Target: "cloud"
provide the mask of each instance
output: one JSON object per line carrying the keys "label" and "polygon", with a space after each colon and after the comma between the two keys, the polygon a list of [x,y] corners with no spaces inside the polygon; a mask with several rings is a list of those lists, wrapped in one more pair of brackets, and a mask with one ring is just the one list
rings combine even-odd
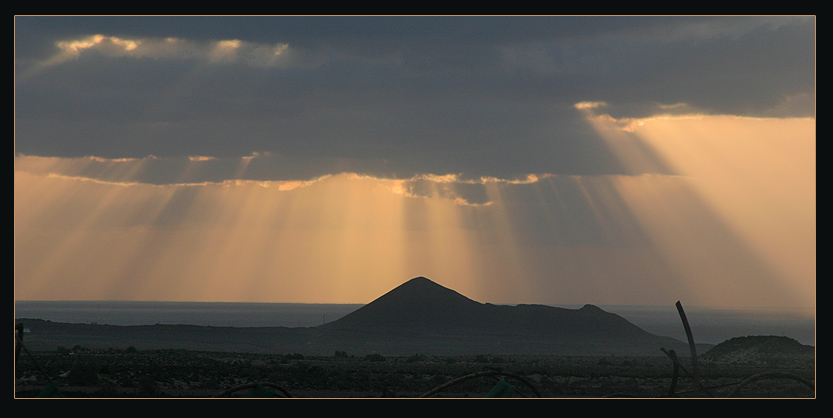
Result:
{"label": "cloud", "polygon": [[815,226],[815,17],[459,17],[359,17],[349,16],[199,17],[24,16],[15,18],[15,297],[337,302],[365,302],[410,277],[423,274],[485,301],[551,303],[667,304],[668,299],[729,306],[814,306]]}
{"label": "cloud", "polygon": [[193,60],[215,64],[240,64],[261,67],[283,67],[290,65],[292,52],[287,44],[279,43],[271,45],[246,42],[237,39],[210,41],[195,41],[173,37],[159,38],[123,38],[101,34],[95,34],[76,39],[59,40],[54,44],[58,51],[55,55],[33,64],[31,68],[17,77],[21,80],[25,80],[41,72],[72,60],[77,60],[82,56],[96,53],[106,57],[115,58],[126,57],[136,59],[171,60]]}
{"label": "cloud", "polygon": [[[452,286],[496,303],[550,303],[665,304],[669,299],[721,306],[815,306],[814,120],[810,119],[765,119],[719,116],[646,118],[633,131],[595,106],[588,122],[601,124],[599,131],[617,152],[624,140],[643,145],[629,151],[650,152],[684,175],[568,175],[544,173],[507,177],[423,173],[407,177],[384,177],[348,172],[316,178],[280,155],[260,153],[238,158],[166,157],[123,158],[15,156],[15,289],[17,298],[144,299],[336,302],[366,302],[404,278],[419,274],[450,280]],[[275,180],[271,170],[284,167],[284,180]],[[620,156],[629,162],[644,155],[625,153]],[[267,167],[264,181],[251,175]]]}
{"label": "cloud", "polygon": [[150,155],[174,159],[197,155],[215,157],[212,167],[239,177],[239,159],[262,153],[272,157],[252,160],[244,170],[253,181],[310,178],[347,171],[389,178],[407,178],[426,173],[509,179],[535,172],[568,175],[633,174],[610,151],[575,104],[606,103],[605,113],[622,122],[664,114],[725,114],[774,117],[815,116],[815,19],[809,17],[281,17],[30,17],[16,17],[16,151],[28,155],[77,157],[140,158]]}

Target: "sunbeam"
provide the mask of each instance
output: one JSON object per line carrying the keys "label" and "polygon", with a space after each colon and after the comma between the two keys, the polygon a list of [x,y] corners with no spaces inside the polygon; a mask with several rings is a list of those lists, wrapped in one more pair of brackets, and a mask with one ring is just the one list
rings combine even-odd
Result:
{"label": "sunbeam", "polygon": [[496,303],[667,305],[683,299],[687,305],[814,308],[816,287],[815,24],[814,16],[656,17],[609,16],[485,17],[204,17],[15,16],[14,299],[364,303],[412,277],[424,276],[476,299]]}
{"label": "sunbeam", "polygon": [[[650,189],[623,184],[620,194],[669,262],[677,267],[677,275],[692,291],[697,290],[705,304],[772,305],[815,307],[815,121],[811,119],[767,119],[696,115],[656,117],[633,121],[622,121],[590,112],[587,119],[619,154],[624,162],[641,170],[652,170],[643,161],[656,159],[676,176],[650,176]],[[623,143],[640,145],[625,149]]]}

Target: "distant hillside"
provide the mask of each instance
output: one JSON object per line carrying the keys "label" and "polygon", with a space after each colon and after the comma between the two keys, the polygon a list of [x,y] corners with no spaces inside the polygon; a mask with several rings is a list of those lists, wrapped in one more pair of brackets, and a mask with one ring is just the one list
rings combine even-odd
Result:
{"label": "distant hillside", "polygon": [[815,347],[808,345],[804,345],[791,338],[782,336],[744,336],[730,339],[715,346],[701,356],[702,359],[708,361],[734,363],[749,363],[800,362],[815,359]]}
{"label": "distant hillside", "polygon": [[680,343],[677,340],[648,333],[620,316],[603,310],[593,305],[586,305],[579,309],[569,309],[540,305],[523,305],[511,306],[479,303],[423,277],[418,277],[408,281],[366,305],[336,321],[323,325],[317,328],[336,330],[349,330],[404,334],[449,335],[481,335],[531,337],[565,342],[588,343],[655,344],[657,349],[663,344]]}
{"label": "distant hillside", "polygon": [[648,333],[620,316],[590,305],[577,309],[567,309],[540,305],[503,306],[477,302],[422,276],[408,281],[366,305],[334,322],[315,327],[222,327],[179,325],[117,326],[93,324],[65,324],[35,319],[23,319],[24,325],[31,331],[25,336],[27,347],[37,350],[52,350],[59,346],[72,347],[79,345],[90,348],[185,349],[212,351],[230,351],[332,355],[336,350],[358,355],[372,353],[391,355],[431,354],[437,355],[485,354],[594,355],[651,355],[663,347],[686,353],[688,345],[676,339]]}

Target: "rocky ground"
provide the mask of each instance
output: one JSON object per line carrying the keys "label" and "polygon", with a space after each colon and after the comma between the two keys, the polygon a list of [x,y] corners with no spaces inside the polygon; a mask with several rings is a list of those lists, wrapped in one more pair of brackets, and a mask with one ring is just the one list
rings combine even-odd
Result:
{"label": "rocky ground", "polygon": [[[661,352],[645,357],[595,356],[498,356],[494,355],[385,357],[380,355],[356,356],[337,351],[330,356],[306,356],[299,354],[257,354],[170,350],[91,350],[75,347],[45,352],[21,353],[16,365],[16,398],[53,396],[94,398],[135,397],[145,398],[188,397],[246,397],[347,398],[417,397],[428,394],[436,398],[478,398],[495,396],[565,398],[628,397],[655,398],[668,396],[673,384],[676,397],[746,397],[813,398],[815,370],[814,348],[811,354],[790,352],[775,356],[741,356],[725,360],[704,355],[698,364],[702,389],[696,390],[693,379],[680,370],[675,384],[671,358]],[[691,360],[680,354],[680,363],[691,372]]]}

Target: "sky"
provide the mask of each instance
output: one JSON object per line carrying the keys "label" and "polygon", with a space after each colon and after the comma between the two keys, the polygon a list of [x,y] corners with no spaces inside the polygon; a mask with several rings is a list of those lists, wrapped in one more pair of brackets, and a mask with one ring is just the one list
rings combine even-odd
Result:
{"label": "sky", "polygon": [[501,304],[630,305],[794,308],[815,310],[816,283],[815,17],[809,16],[147,16],[15,16],[14,201],[14,300],[102,300],[367,303],[413,277],[423,276],[481,302]]}

